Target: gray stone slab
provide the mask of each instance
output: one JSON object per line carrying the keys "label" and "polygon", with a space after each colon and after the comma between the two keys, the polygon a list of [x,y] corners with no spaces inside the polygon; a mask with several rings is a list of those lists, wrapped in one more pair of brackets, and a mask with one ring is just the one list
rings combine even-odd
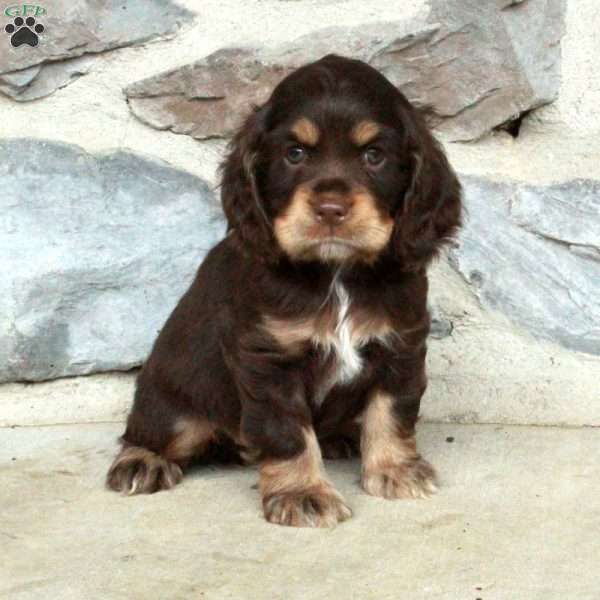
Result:
{"label": "gray stone slab", "polygon": [[82,56],[77,58],[34,66],[20,71],[16,71],[0,75],[0,92],[18,101],[28,101],[42,98],[51,94],[57,90],[70,84],[83,75],[89,72],[96,58],[89,56]]}
{"label": "gray stone slab", "polygon": [[24,139],[0,142],[0,269],[3,274],[0,284],[0,380],[36,380],[133,367],[143,362],[160,327],[190,282],[206,251],[224,235],[224,224],[219,206],[206,182],[190,174],[140,156],[120,151],[95,157],[72,145]]}
{"label": "gray stone slab", "polygon": [[483,178],[470,176],[462,178],[465,188],[465,198],[468,215],[461,235],[459,248],[452,252],[453,262],[484,304],[502,312],[521,327],[539,337],[559,343],[568,348],[600,355],[600,182],[591,180],[575,180],[548,186],[525,185],[517,182],[497,182]]}
{"label": "gray stone slab", "polygon": [[484,3],[474,0],[432,0],[430,14],[411,14],[403,20],[400,6],[397,21],[353,27],[329,27],[301,37],[275,48],[227,48],[216,52],[203,59],[130,85],[125,90],[131,110],[142,121],[159,129],[167,129],[201,139],[228,135],[253,104],[263,102],[277,82],[297,67],[332,52],[361,59],[378,68],[417,105],[432,105],[435,112],[433,123],[441,134],[452,140],[472,140],[524,112],[551,101],[556,97],[560,79],[560,40],[563,34],[564,0],[531,0],[521,3]]}
{"label": "gray stone slab", "polygon": [[230,600],[477,600],[598,600],[600,462],[598,430],[423,424],[418,435],[421,453],[438,468],[442,485],[437,495],[427,500],[388,501],[365,495],[357,484],[360,465],[355,461],[327,461],[327,472],[354,511],[354,517],[332,530],[293,529],[267,524],[262,518],[253,468],[200,467],[173,490],[150,496],[123,497],[103,489],[103,480],[123,425],[109,425],[0,429],[0,462],[2,473],[2,560],[0,564],[0,595],[15,600],[102,598],[106,600],[179,599]]}
{"label": "gray stone slab", "polygon": [[[30,100],[44,96],[74,80],[73,74],[83,66],[81,62],[70,64],[69,59],[91,53],[97,53],[116,48],[144,42],[158,36],[173,35],[183,23],[191,22],[194,16],[191,12],[168,0],[74,0],[70,2],[58,3],[54,6],[45,5],[46,13],[34,18],[45,27],[36,46],[22,45],[14,48],[6,39],[0,54],[0,82],[0,91],[19,101]],[[14,86],[15,80],[21,77],[16,73],[34,67],[42,72],[35,73],[38,80],[37,92],[18,93]],[[55,61],[63,61],[59,67],[48,64]],[[1,35],[6,36],[2,25]]]}

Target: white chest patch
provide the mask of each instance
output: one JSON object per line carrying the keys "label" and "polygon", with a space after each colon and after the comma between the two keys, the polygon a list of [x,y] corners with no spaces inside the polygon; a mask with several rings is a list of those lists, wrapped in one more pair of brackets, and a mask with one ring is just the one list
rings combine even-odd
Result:
{"label": "white chest patch", "polygon": [[334,285],[334,293],[338,301],[337,323],[334,330],[328,335],[325,341],[327,350],[335,352],[336,356],[338,373],[336,383],[345,383],[350,381],[359,374],[363,366],[363,362],[359,351],[362,341],[354,333],[349,311],[350,307],[350,297],[345,287],[337,281]]}
{"label": "white chest patch", "polygon": [[313,344],[321,348],[326,355],[334,354],[336,367],[334,373],[321,392],[320,397],[324,398],[327,392],[337,384],[349,383],[360,374],[364,365],[364,360],[361,354],[361,349],[371,341],[376,340],[387,345],[394,333],[386,320],[375,321],[362,318],[362,324],[355,322],[352,317],[353,311],[350,310],[352,302],[347,290],[340,281],[336,281],[331,289],[335,297],[337,309],[335,324],[326,330],[326,332],[312,338]]}
{"label": "white chest patch", "polygon": [[334,281],[328,295],[327,302],[332,301],[331,309],[327,309],[312,316],[293,320],[285,320],[266,316],[263,321],[263,328],[289,352],[301,356],[305,350],[307,342],[319,350],[324,359],[332,362],[332,369],[321,383],[314,399],[315,404],[320,404],[335,385],[349,383],[359,375],[364,367],[364,359],[360,351],[370,342],[376,339],[387,346],[392,336],[396,336],[388,321],[380,316],[368,314],[364,307],[357,311],[352,305],[352,300],[345,286],[340,281]]}

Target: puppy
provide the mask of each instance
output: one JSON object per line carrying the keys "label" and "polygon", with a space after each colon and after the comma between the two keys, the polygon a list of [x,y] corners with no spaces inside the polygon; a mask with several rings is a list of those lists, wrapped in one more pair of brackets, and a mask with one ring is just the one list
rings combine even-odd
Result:
{"label": "puppy", "polygon": [[222,205],[228,221],[228,234],[206,257],[192,285],[165,324],[137,380],[135,397],[120,451],[107,474],[108,487],[128,494],[151,493],[177,485],[189,462],[229,446],[245,459],[259,461],[259,488],[265,517],[271,523],[293,526],[327,527],[351,517],[351,510],[327,477],[322,460],[360,452],[362,463],[361,485],[367,493],[389,499],[425,497],[437,489],[434,469],[417,452],[414,429],[427,380],[424,365],[430,320],[427,308],[427,264],[458,229],[461,214],[460,185],[442,150],[428,131],[421,116],[386,78],[363,62],[331,55],[294,71],[277,86],[268,101],[251,114],[232,141],[222,168]]}

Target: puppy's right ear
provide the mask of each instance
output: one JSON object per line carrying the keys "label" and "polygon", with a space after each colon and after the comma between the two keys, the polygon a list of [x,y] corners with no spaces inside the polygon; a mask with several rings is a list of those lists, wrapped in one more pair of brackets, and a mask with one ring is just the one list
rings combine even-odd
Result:
{"label": "puppy's right ear", "polygon": [[223,210],[228,222],[228,232],[234,232],[244,249],[255,251],[259,257],[266,258],[271,254],[274,247],[271,224],[258,188],[256,172],[266,129],[266,118],[269,106],[265,105],[256,109],[246,120],[229,143],[227,156],[221,165],[221,197]]}
{"label": "puppy's right ear", "polygon": [[441,146],[429,130],[422,114],[411,106],[402,95],[398,104],[398,113],[402,127],[407,136],[406,149],[411,158],[412,168],[412,182],[404,195],[401,209],[397,212],[393,242],[396,256],[400,259],[406,270],[417,270],[427,264],[456,233],[461,224],[461,185]]}

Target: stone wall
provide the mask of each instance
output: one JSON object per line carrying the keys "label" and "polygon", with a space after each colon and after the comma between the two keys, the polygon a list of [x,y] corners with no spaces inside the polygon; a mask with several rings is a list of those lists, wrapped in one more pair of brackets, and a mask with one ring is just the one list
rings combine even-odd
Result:
{"label": "stone wall", "polygon": [[413,0],[400,3],[348,0],[171,0],[90,2],[78,0],[36,17],[45,26],[38,45],[13,47],[6,32],[0,56],[0,259],[3,275],[0,288],[0,424],[120,419],[130,400],[132,374],[120,374],[141,364],[159,328],[191,279],[206,250],[222,235],[224,227],[215,190],[215,170],[229,133],[253,102],[260,102],[279,79],[297,66],[331,51],[356,56],[381,69],[414,103],[434,106],[434,126],[464,184],[468,218],[458,244],[433,269],[431,302],[435,319],[429,359],[430,387],[422,409],[427,418],[467,422],[600,424],[600,78],[593,58],[600,56],[600,8],[594,0]]}

